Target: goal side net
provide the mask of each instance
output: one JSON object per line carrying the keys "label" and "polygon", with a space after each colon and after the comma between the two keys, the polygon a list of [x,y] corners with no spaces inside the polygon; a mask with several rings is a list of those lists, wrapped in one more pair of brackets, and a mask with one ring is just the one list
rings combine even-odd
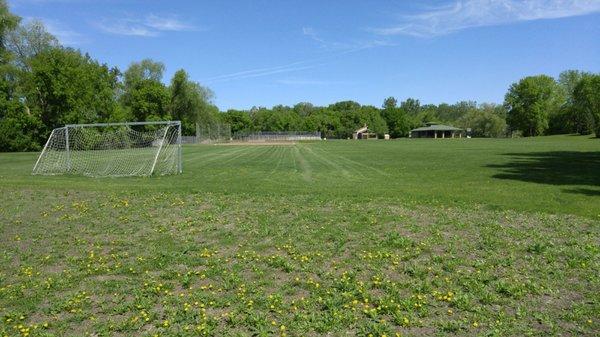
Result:
{"label": "goal side net", "polygon": [[182,172],[181,135],[181,123],[177,121],[163,122],[104,123],[92,124],[74,124],[55,129],[51,133],[33,169],[33,175],[46,175],[75,174],[95,177],[114,176],[142,176],[176,174]]}

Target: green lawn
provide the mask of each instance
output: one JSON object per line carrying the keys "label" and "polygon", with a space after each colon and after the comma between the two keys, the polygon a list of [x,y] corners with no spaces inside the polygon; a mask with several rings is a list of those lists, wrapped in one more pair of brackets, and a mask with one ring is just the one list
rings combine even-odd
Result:
{"label": "green lawn", "polygon": [[524,139],[476,139],[372,141],[327,141],[278,146],[184,146],[183,175],[145,178],[91,178],[72,176],[30,176],[36,153],[0,154],[0,336],[106,336],[285,335],[292,336],[337,335],[557,335],[598,335],[600,325],[600,140],[575,135]]}

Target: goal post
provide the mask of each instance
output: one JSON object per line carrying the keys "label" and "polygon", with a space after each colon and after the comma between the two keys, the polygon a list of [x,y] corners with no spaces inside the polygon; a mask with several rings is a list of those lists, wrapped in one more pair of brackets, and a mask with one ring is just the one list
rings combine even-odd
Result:
{"label": "goal post", "polygon": [[176,174],[182,173],[181,121],[155,121],[148,122],[99,123],[89,124],[68,124],[63,127],[54,129],[51,133],[33,168],[32,174],[39,175],[75,174],[95,177],[112,176],[142,176]]}

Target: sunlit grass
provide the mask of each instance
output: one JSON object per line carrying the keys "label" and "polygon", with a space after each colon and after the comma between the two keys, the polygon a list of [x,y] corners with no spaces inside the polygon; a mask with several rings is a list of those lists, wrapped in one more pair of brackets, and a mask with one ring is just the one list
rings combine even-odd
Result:
{"label": "sunlit grass", "polygon": [[[95,179],[76,177],[31,177],[14,169],[1,171],[0,221],[0,336],[198,336],[273,336],[340,335],[382,336],[461,335],[596,335],[600,328],[600,226],[596,196],[563,192],[564,185],[492,177],[504,169],[489,166],[503,163],[501,154],[517,143],[495,141],[486,146],[486,142],[449,143],[457,162],[445,157],[429,165],[433,171],[417,170],[416,157],[435,158],[443,145],[419,142],[412,150],[404,143],[334,143],[302,144],[296,147],[186,147],[186,173],[181,176],[140,179]],[[494,203],[484,196],[475,204],[476,190],[465,189],[462,193],[432,196],[477,181],[482,185],[479,194],[496,186],[499,190]],[[35,156],[0,154],[1,168],[25,166]],[[575,150],[594,152],[586,139],[574,138]],[[517,192],[513,202],[503,198],[502,182]],[[396,169],[382,160],[401,154],[413,164],[395,161]],[[596,190],[593,176],[578,180],[581,188]],[[543,192],[556,194],[551,200],[524,200]],[[488,157],[473,165],[472,151],[488,153]],[[446,174],[447,184],[439,176],[443,165],[455,167]],[[427,186],[434,181],[439,187],[417,193],[417,185]],[[461,161],[465,167],[481,167],[469,173],[455,170]],[[565,209],[545,210],[556,202],[567,205]],[[551,145],[537,144],[533,153]],[[539,212],[528,212],[539,201]],[[400,167],[411,167],[411,172],[399,172]],[[579,201],[592,208],[582,211]],[[519,200],[524,207],[510,207]]]}

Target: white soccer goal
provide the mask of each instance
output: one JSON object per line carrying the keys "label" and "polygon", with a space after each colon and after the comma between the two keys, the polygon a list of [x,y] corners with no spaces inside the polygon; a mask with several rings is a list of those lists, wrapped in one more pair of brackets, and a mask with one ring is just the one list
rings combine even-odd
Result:
{"label": "white soccer goal", "polygon": [[46,175],[69,174],[77,174],[95,177],[112,176],[144,176],[182,173],[181,132],[181,121],[167,121],[161,122],[98,123],[94,124],[71,124],[61,128],[54,129],[48,139],[33,169],[33,174]]}

